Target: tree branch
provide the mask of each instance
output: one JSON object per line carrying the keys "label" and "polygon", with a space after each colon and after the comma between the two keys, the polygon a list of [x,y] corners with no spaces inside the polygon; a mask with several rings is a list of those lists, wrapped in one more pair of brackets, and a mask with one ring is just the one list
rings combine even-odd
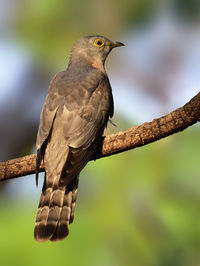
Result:
{"label": "tree branch", "polygon": [[[91,160],[94,160],[99,158],[108,156],[132,149],[137,147],[142,146],[173,134],[183,130],[199,121],[200,121],[200,92],[182,107],[177,109],[170,113],[157,119],[155,119],[151,122],[146,122],[141,125],[133,127],[123,132],[121,132],[104,137],[102,137],[102,140],[99,146]],[[36,154],[26,156],[10,160],[6,162],[0,162],[0,181],[22,176],[35,173],[36,159]],[[44,167],[42,162],[40,169],[40,171],[44,171]]]}

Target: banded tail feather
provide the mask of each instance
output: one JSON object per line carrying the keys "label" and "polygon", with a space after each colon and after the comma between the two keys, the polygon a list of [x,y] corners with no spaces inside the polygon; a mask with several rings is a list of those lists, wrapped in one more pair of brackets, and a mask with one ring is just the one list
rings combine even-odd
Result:
{"label": "banded tail feather", "polygon": [[58,186],[59,182],[59,178],[54,176],[54,182],[53,186],[46,186],[46,181],[44,184],[39,204],[38,209],[35,226],[34,235],[35,239],[39,242],[43,242],[48,240],[55,241],[64,239],[68,235],[69,231],[69,224],[73,222],[74,216],[75,205],[77,196],[78,182],[78,176],[72,180],[71,183],[66,186]]}

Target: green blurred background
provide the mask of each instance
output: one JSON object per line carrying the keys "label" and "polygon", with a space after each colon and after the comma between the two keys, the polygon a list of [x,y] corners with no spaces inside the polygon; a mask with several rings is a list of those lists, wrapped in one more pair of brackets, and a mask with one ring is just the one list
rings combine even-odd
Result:
{"label": "green blurred background", "polygon": [[[106,66],[113,89],[115,104],[115,115],[113,120],[117,127],[109,125],[106,134],[122,131],[136,124],[145,122],[169,112],[185,103],[199,91],[200,79],[200,2],[196,0],[134,0],[112,1],[30,0],[0,0],[0,160],[3,161],[35,152],[35,141],[41,108],[52,76],[66,67],[70,49],[75,41],[85,35],[102,34],[111,39],[123,42],[126,46],[112,52],[107,61]],[[0,184],[0,265],[53,265],[120,266],[124,265],[139,266],[200,266],[200,182],[199,165],[200,127],[196,125],[180,133],[144,147],[92,162],[82,171],[74,221],[70,228],[70,233],[67,239],[62,242],[50,243],[37,243],[33,237],[33,231],[37,207],[43,179],[41,173],[39,189],[35,187],[35,182],[33,174]]]}

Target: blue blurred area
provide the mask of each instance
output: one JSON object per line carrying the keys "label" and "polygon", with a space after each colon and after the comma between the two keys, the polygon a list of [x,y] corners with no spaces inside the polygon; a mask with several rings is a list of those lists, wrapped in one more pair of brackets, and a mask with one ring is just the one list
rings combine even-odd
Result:
{"label": "blue blurred area", "polygon": [[[84,35],[101,34],[115,40],[121,41],[127,45],[112,52],[107,61],[106,67],[113,89],[115,104],[115,115],[113,120],[117,127],[109,126],[105,133],[110,134],[163,115],[184,104],[199,91],[200,77],[200,4],[198,0],[157,1],[153,0],[86,1],[54,0],[49,1],[25,0],[0,0],[0,160],[3,161],[34,152],[35,142],[40,113],[50,80],[55,73],[65,68],[71,45]],[[197,125],[179,134],[139,149],[89,163],[82,173],[75,219],[71,226],[69,238],[60,243],[37,244],[33,238],[33,229],[43,178],[41,173],[39,189],[35,188],[34,175],[23,177],[1,184],[0,190],[1,230],[0,252],[2,265],[38,265],[42,264],[93,265],[145,265],[195,266],[200,264],[200,220],[199,209],[200,203],[199,180],[199,126]]]}

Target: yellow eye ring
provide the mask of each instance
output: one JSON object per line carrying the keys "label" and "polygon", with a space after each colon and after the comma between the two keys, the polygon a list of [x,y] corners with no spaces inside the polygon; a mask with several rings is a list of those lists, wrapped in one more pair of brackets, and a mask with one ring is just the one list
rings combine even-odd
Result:
{"label": "yellow eye ring", "polygon": [[104,45],[104,41],[101,39],[99,38],[94,41],[94,45],[98,47],[102,47]]}

